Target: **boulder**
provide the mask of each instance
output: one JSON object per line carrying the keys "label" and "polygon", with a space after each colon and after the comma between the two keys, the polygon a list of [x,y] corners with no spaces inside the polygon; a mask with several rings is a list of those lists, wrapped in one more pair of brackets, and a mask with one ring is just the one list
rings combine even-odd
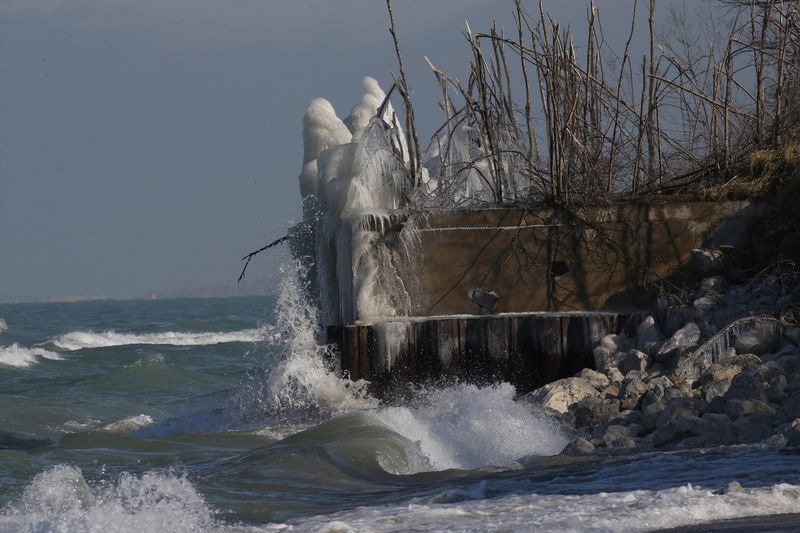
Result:
{"label": "boulder", "polygon": [[690,253],[690,265],[699,276],[708,277],[720,274],[724,270],[723,254],[720,250],[714,249],[692,249]]}
{"label": "boulder", "polygon": [[632,409],[636,407],[643,395],[645,395],[648,391],[648,385],[638,376],[634,375],[630,375],[625,378],[622,384],[619,395],[621,409]]}
{"label": "boulder", "polygon": [[602,399],[595,396],[588,396],[570,407],[570,412],[574,415],[576,427],[586,427],[591,426],[599,422],[604,422],[610,420],[619,416],[620,412],[619,405],[619,401],[614,399]]}
{"label": "boulder", "polygon": [[644,372],[648,365],[648,358],[647,354],[636,349],[627,350],[623,355],[623,357],[619,363],[619,369],[623,374],[627,374],[632,371]]}
{"label": "boulder", "polygon": [[726,408],[726,414],[732,419],[737,419],[744,416],[748,416],[758,414],[766,414],[770,416],[775,415],[775,410],[767,403],[760,400],[745,400],[733,399],[727,401]]}
{"label": "boulder", "polygon": [[569,377],[548,384],[522,397],[525,402],[539,405],[552,410],[558,413],[566,413],[571,406],[590,396],[594,396],[598,395],[597,389],[590,383],[584,379],[576,377]]}
{"label": "boulder", "polygon": [[610,378],[601,373],[591,369],[585,368],[578,373],[575,377],[583,379],[590,383],[595,389],[602,392],[605,389],[611,384]]}
{"label": "boulder", "polygon": [[656,361],[669,362],[679,355],[687,352],[697,346],[700,340],[701,334],[700,328],[693,322],[690,323],[679,329],[659,348],[654,357]]}
{"label": "boulder", "polygon": [[705,277],[701,282],[699,288],[700,292],[704,295],[711,293],[719,293],[725,290],[728,284],[725,278],[719,275]]}
{"label": "boulder", "polygon": [[796,346],[800,346],[800,327],[794,326],[795,327],[790,327],[786,329],[784,333],[784,337],[794,344]]}
{"label": "boulder", "polygon": [[632,440],[632,435],[630,429],[623,425],[612,424],[607,427],[603,435],[602,440],[607,447],[620,447],[627,448],[634,447],[635,445]]}
{"label": "boulder", "polygon": [[703,420],[690,411],[679,409],[669,414],[659,424],[653,436],[653,446],[660,447],[682,440],[688,437],[699,436],[703,431],[709,432],[710,424],[707,420]]}
{"label": "boulder", "polygon": [[758,355],[766,354],[775,349],[779,343],[779,339],[775,334],[757,330],[750,330],[738,335],[734,343],[734,347],[737,353],[748,353]]}
{"label": "boulder", "polygon": [[629,341],[626,337],[614,334],[603,336],[599,345],[593,351],[595,366],[596,369],[604,373],[608,374],[609,370],[617,367],[623,355],[622,352],[628,348]]}
{"label": "boulder", "polygon": [[729,388],[724,396],[726,400],[754,400],[767,401],[766,393],[767,385],[759,374],[753,370],[737,374],[732,380]]}
{"label": "boulder", "polygon": [[564,455],[581,455],[590,453],[595,450],[594,444],[585,438],[577,437],[569,443],[561,453]]}
{"label": "boulder", "polygon": [[616,367],[612,367],[607,373],[609,378],[612,383],[617,385],[621,384],[625,377],[623,373]]}

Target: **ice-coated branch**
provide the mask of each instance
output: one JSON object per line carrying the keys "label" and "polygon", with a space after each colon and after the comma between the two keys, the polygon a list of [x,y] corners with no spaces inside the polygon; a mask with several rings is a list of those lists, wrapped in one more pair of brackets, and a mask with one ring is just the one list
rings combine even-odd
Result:
{"label": "ice-coated branch", "polygon": [[242,258],[242,261],[246,261],[236,283],[240,283],[244,279],[246,270],[251,260],[254,256],[279,244],[290,239],[290,235],[286,235],[282,237],[277,239],[266,245],[261,248],[251,252]]}

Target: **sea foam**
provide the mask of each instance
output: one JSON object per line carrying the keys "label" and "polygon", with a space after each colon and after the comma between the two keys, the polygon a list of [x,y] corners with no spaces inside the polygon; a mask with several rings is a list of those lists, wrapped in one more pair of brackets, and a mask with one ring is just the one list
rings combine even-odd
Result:
{"label": "sea foam", "polygon": [[8,329],[8,327],[6,322],[4,319],[0,318],[0,333],[6,332]]}
{"label": "sea foam", "polygon": [[[780,483],[771,487],[746,489],[727,494],[716,494],[708,490],[687,485],[659,491],[635,491],[570,495],[530,494],[464,501],[450,504],[432,504],[420,502],[401,505],[364,507],[328,516],[314,517],[292,523],[292,531],[440,531],[502,531],[582,532],[650,531],[743,517],[796,513],[800,505],[800,487]],[[268,526],[268,530],[283,530],[287,525]]]}
{"label": "sea foam", "polygon": [[8,347],[0,346],[0,365],[22,368],[31,366],[37,363],[40,357],[53,360],[60,360],[61,356],[57,353],[40,348],[34,348],[26,347],[15,343]]}
{"label": "sea foam", "polygon": [[65,350],[72,351],[89,348],[98,348],[129,345],[157,345],[198,346],[237,342],[256,342],[263,339],[263,331],[258,328],[231,332],[166,332],[137,334],[129,333],[122,333],[111,330],[102,332],[84,331],[77,331],[64,334],[51,341],[55,346]]}

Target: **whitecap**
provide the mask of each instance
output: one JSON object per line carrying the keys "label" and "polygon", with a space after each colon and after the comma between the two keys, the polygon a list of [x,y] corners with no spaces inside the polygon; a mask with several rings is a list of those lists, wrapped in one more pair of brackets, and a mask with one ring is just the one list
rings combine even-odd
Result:
{"label": "whitecap", "polygon": [[6,332],[8,329],[8,327],[6,322],[4,319],[0,318],[0,333]]}
{"label": "whitecap", "polygon": [[29,348],[15,343],[8,347],[0,346],[0,365],[22,368],[29,367],[37,363],[39,357],[52,360],[61,360],[60,354],[40,348]]}
{"label": "whitecap", "polygon": [[256,342],[262,340],[264,336],[261,329],[249,329],[232,332],[166,332],[138,334],[117,332],[112,330],[100,332],[86,331],[76,331],[64,334],[51,341],[56,346],[65,350],[72,351],[89,348],[98,348],[129,345],[163,345],[186,346],[201,346],[237,342]]}

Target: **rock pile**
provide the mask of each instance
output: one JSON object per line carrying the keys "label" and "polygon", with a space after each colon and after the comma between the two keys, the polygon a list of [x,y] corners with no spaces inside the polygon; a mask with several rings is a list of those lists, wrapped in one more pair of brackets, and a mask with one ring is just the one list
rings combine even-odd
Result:
{"label": "rock pile", "polygon": [[[702,280],[689,311],[673,308],[655,318],[650,316],[641,321],[635,336],[611,335],[604,337],[594,351],[595,370],[585,369],[575,376],[550,383],[522,397],[521,401],[556,418],[574,437],[564,453],[576,454],[603,451],[639,450],[764,442],[777,446],[800,446],[800,327],[786,327],[773,318],[740,318],[730,309],[721,309],[727,301],[744,302],[747,289],[715,273]],[[721,316],[737,318],[732,324],[720,329],[714,323]],[[707,259],[715,254],[698,254]]]}

